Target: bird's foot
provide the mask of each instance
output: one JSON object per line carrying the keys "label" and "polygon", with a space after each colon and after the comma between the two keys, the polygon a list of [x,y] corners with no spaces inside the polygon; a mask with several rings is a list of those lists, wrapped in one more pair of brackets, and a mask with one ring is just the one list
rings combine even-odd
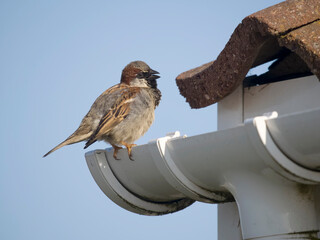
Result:
{"label": "bird's foot", "polygon": [[127,149],[128,155],[130,160],[133,161],[135,160],[132,158],[132,147],[137,146],[136,144],[130,144],[123,142],[120,143],[125,146]]}
{"label": "bird's foot", "polygon": [[122,147],[119,147],[115,145],[112,145],[113,149],[114,147],[114,151],[113,155],[114,159],[119,160],[121,159],[119,158],[117,158],[117,154],[120,149],[122,149]]}

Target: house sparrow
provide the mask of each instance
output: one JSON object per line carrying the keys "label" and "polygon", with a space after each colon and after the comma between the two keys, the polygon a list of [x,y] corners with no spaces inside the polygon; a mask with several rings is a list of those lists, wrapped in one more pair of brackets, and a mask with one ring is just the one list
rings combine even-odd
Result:
{"label": "house sparrow", "polygon": [[135,146],[134,142],[142,136],[150,127],[154,119],[154,110],[159,104],[161,97],[161,93],[158,89],[156,80],[160,77],[154,74],[159,74],[157,71],[153,70],[145,63],[141,61],[135,61],[130,63],[123,69],[120,83],[110,88],[101,94],[95,101],[81,123],[77,130],[64,141],[48,152],[42,157],[45,157],[54,151],[66,145],[73,144],[82,141],[87,141],[84,148],[86,148],[95,142],[103,140],[108,143],[113,147],[114,151],[113,157],[118,160],[117,153],[121,145],[126,146],[129,157],[132,161],[131,147]]}

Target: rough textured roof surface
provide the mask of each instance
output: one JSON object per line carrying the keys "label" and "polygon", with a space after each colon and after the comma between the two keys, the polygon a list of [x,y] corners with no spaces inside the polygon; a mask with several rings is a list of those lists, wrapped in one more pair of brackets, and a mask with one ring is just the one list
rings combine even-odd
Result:
{"label": "rough textured roof surface", "polygon": [[255,13],[247,17],[238,25],[225,47],[216,60],[180,74],[175,80],[181,93],[192,108],[202,108],[217,102],[235,90],[241,83],[244,79],[250,68],[278,58],[291,51],[295,54],[296,62],[298,58],[304,62],[309,69],[314,74],[320,79],[320,0],[288,0]]}

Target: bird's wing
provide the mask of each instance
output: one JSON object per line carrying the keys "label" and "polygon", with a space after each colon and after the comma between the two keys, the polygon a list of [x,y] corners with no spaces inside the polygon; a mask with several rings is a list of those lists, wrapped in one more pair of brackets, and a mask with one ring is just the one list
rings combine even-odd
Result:
{"label": "bird's wing", "polygon": [[[86,148],[96,141],[100,139],[104,135],[108,134],[108,132],[125,119],[129,113],[131,104],[136,95],[140,92],[140,87],[128,87],[122,85],[118,86],[116,90],[120,91],[120,95],[111,108],[106,113],[101,119],[97,128],[90,138],[86,144],[84,148]],[[114,91],[112,88],[110,90]]]}

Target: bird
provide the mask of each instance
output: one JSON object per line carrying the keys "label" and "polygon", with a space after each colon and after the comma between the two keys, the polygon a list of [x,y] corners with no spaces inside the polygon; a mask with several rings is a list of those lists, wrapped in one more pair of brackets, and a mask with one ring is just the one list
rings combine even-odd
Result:
{"label": "bird", "polygon": [[143,61],[134,61],[126,65],[122,72],[120,82],[103,92],[93,103],[89,111],[82,120],[77,130],[66,139],[43,156],[45,157],[64,146],[84,141],[86,142],[84,150],[96,141],[104,141],[112,146],[114,150],[113,157],[118,160],[117,153],[124,145],[128,153],[129,159],[133,160],[132,155],[132,147],[136,146],[135,141],[145,134],[153,122],[155,117],[155,108],[159,105],[161,98],[161,93],[157,86],[157,79],[160,78],[159,73],[151,68]]}

